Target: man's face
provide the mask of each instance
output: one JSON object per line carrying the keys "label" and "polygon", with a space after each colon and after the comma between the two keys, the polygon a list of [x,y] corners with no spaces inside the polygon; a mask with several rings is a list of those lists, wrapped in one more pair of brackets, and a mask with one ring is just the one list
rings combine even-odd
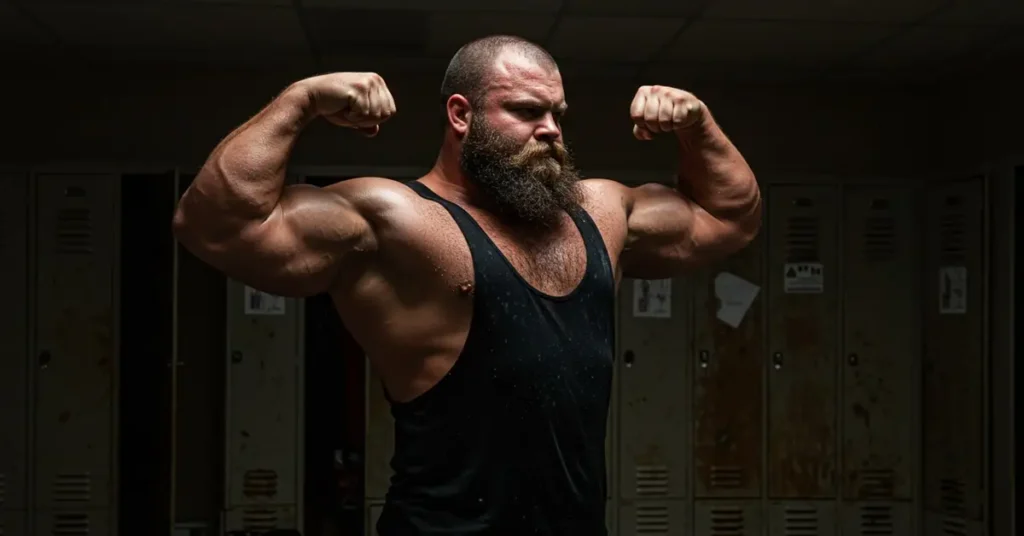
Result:
{"label": "man's face", "polygon": [[560,118],[565,109],[560,76],[556,70],[546,69],[520,55],[498,59],[495,75],[486,89],[485,97],[474,107],[470,125],[462,144],[460,162],[464,173],[485,196],[499,216],[514,222],[532,226],[549,227],[558,222],[562,212],[579,204],[581,197],[578,184],[579,176],[561,136]]}

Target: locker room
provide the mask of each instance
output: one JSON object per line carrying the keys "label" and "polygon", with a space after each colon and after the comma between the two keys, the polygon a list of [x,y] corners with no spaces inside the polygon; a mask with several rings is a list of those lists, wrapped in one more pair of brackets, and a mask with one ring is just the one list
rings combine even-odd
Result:
{"label": "locker room", "polygon": [[607,446],[609,536],[1010,536],[1018,533],[1015,447],[1020,428],[1016,358],[1019,202],[1024,171],[1023,105],[1024,7],[1008,0],[916,0],[808,3],[795,0],[499,1],[480,7],[454,0],[373,3],[369,0],[257,0],[157,2],[0,0],[0,45],[8,136],[0,147],[0,284],[7,301],[0,333],[0,536],[237,535],[371,536],[388,488],[394,429],[380,382],[324,295],[298,300],[265,294],[224,276],[176,243],[170,227],[176,203],[217,143],[297,78],[328,71],[374,71],[386,79],[400,111],[375,140],[354,136],[328,124],[311,124],[292,156],[288,181],[322,186],[365,175],[413,181],[432,165],[440,138],[435,92],[454,49],[481,34],[512,33],[543,43],[559,61],[571,109],[563,129],[584,173],[634,185],[675,180],[675,146],[639,143],[630,134],[628,103],[639,84],[675,85],[698,94],[753,167],[764,196],[764,221],[755,243],[714,266],[673,280],[624,280],[618,290],[614,379]]}

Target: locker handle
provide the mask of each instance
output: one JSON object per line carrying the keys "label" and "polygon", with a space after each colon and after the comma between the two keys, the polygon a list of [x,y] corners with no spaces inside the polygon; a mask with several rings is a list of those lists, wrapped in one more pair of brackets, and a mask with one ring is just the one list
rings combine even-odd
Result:
{"label": "locker handle", "polygon": [[627,367],[631,367],[635,359],[635,353],[631,350],[626,350],[623,355],[623,359]]}
{"label": "locker handle", "polygon": [[857,366],[859,359],[857,354],[853,353],[848,356],[848,362],[850,366]]}
{"label": "locker handle", "polygon": [[51,352],[47,351],[42,351],[39,355],[37,359],[40,367],[45,369],[49,364],[52,358]]}
{"label": "locker handle", "polygon": [[775,370],[780,370],[782,366],[783,360],[783,355],[779,352],[775,352],[772,358],[773,366]]}
{"label": "locker handle", "polygon": [[707,368],[709,363],[709,352],[706,350],[701,350],[698,356],[699,364],[701,368]]}

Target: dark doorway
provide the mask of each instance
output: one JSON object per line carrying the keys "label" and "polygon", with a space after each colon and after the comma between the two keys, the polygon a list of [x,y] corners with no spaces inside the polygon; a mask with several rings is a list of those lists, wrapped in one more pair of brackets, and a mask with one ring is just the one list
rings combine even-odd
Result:
{"label": "dark doorway", "polygon": [[[364,534],[363,511],[363,469],[365,434],[365,354],[342,323],[328,294],[322,294],[305,299],[305,484],[306,534],[318,536],[343,536]],[[336,177],[307,177],[307,183],[322,187],[344,179]]]}
{"label": "dark doorway", "polygon": [[170,525],[170,371],[172,331],[173,267],[173,239],[170,226],[175,201],[174,172],[153,174],[125,174],[121,180],[120,319],[119,473],[120,477],[119,532],[123,534],[168,534]]}

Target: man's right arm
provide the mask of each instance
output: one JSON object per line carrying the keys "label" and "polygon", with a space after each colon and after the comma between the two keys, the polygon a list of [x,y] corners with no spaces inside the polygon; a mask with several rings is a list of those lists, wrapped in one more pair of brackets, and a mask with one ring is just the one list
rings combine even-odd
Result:
{"label": "man's right arm", "polygon": [[358,179],[340,187],[323,189],[305,185],[284,186],[289,155],[304,126],[320,115],[337,124],[376,132],[377,125],[395,112],[384,82],[374,75],[342,73],[301,81],[288,88],[260,113],[226,137],[214,150],[180,202],[174,218],[174,232],[181,243],[198,257],[233,278],[265,291],[287,296],[307,296],[327,290],[337,274],[342,261],[355,263],[359,254],[372,252],[376,246],[371,224],[352,200],[359,196],[345,194],[366,185],[374,179]]}

